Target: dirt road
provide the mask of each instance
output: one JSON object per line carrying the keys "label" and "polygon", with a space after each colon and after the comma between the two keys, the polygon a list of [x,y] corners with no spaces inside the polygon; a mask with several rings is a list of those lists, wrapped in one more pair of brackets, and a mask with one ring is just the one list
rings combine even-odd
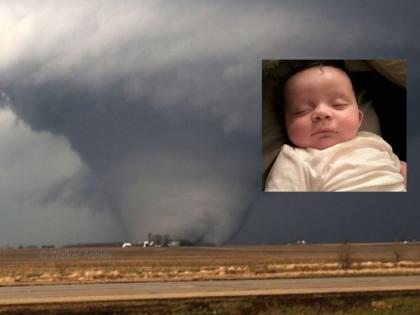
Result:
{"label": "dirt road", "polygon": [[281,279],[247,280],[194,281],[163,282],[123,283],[93,284],[57,285],[24,286],[0,287],[0,305],[24,304],[58,302],[108,301],[128,300],[165,299],[180,298],[267,295],[319,293],[389,291],[412,290],[420,290],[420,276],[382,276],[379,277],[315,278],[305,279]]}

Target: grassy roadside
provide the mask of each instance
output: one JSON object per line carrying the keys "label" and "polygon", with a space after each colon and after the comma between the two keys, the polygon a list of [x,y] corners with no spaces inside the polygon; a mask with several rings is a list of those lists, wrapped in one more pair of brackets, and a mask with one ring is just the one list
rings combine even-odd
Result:
{"label": "grassy roadside", "polygon": [[227,264],[220,266],[211,266],[207,265],[197,266],[132,266],[126,267],[123,263],[110,266],[94,266],[90,265],[76,266],[69,263],[65,265],[55,264],[51,266],[46,265],[38,268],[31,267],[23,267],[16,264],[13,268],[0,270],[0,286],[56,284],[122,282],[172,281],[193,280],[257,279],[327,277],[360,276],[405,275],[420,275],[420,262],[401,261],[397,263],[391,262],[367,262],[355,262],[345,266],[340,263],[308,263],[274,264],[233,265]]}
{"label": "grassy roadside", "polygon": [[282,278],[385,275],[407,275],[420,274],[420,244],[370,244],[366,245],[350,244],[292,246],[253,246],[231,247],[195,248],[69,248],[0,250],[0,286],[82,283],[197,280],[240,279]]}
{"label": "grassy roadside", "polygon": [[49,315],[74,314],[132,314],[161,315],[168,314],[191,315],[212,315],[216,314],[231,315],[249,314],[266,315],[292,314],[307,315],[318,314],[322,315],[343,314],[357,315],[384,314],[404,314],[415,315],[420,314],[420,292],[389,292],[387,293],[368,293],[346,294],[273,296],[238,298],[208,299],[187,299],[168,301],[132,301],[128,302],[60,304],[16,306],[0,307],[0,314],[45,314]]}

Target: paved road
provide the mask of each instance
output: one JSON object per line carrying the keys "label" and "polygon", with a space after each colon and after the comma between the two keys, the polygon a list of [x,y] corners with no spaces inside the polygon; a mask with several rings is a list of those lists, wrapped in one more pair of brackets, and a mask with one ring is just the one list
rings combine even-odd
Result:
{"label": "paved road", "polygon": [[198,281],[170,282],[117,283],[99,284],[49,285],[4,287],[0,287],[0,305],[38,303],[61,302],[104,301],[147,299],[163,299],[180,298],[238,296],[317,293],[354,292],[409,290],[420,290],[420,276],[387,276],[385,277],[354,277],[332,278],[290,279],[242,280]]}

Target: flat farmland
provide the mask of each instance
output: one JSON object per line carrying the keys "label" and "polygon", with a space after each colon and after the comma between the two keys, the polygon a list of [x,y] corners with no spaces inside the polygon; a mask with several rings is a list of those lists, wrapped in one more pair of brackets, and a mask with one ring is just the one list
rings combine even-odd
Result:
{"label": "flat farmland", "polygon": [[0,249],[0,285],[17,285],[62,283],[84,283],[191,280],[274,278],[383,274],[420,274],[420,243],[381,243],[379,244],[328,244],[255,246],[188,247],[143,248],[139,247],[122,248],[118,247],[89,247],[26,249]]}

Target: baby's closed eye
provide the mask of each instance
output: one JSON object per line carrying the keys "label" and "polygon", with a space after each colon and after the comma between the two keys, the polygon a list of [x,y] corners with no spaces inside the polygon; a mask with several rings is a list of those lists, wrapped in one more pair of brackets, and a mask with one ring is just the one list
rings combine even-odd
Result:
{"label": "baby's closed eye", "polygon": [[335,103],[337,104],[333,104],[332,107],[336,109],[345,109],[348,105],[349,104],[339,103]]}
{"label": "baby's closed eye", "polygon": [[293,111],[293,115],[297,116],[301,116],[305,115],[311,111],[312,109],[312,107],[308,106],[301,106],[303,107],[298,107]]}

